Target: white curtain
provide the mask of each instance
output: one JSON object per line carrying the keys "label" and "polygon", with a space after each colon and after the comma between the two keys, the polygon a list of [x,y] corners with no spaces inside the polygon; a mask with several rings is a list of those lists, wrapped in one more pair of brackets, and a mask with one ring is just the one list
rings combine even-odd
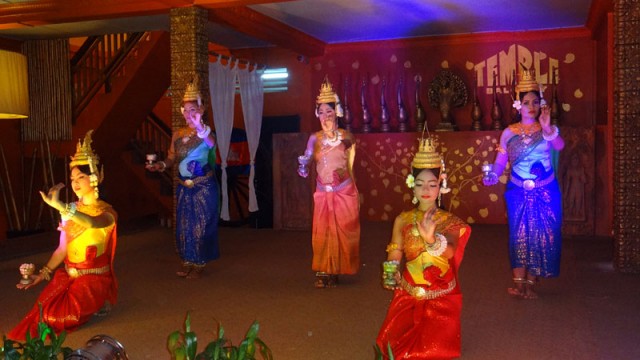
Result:
{"label": "white curtain", "polygon": [[237,61],[226,65],[221,64],[219,56],[217,61],[209,64],[209,86],[212,105],[217,144],[221,159],[221,167],[222,173],[221,182],[222,202],[220,212],[220,217],[224,220],[230,220],[229,211],[229,204],[227,182],[227,158],[230,146],[230,142],[233,126],[234,110],[235,87],[237,71]]}
{"label": "white curtain", "polygon": [[258,71],[256,66],[253,71],[249,71],[250,67],[248,64],[247,69],[238,71],[240,87],[241,100],[250,156],[249,196],[249,212],[259,211],[256,197],[254,184],[255,170],[255,157],[259,142],[260,137],[263,109],[264,97],[263,90],[262,71]]}

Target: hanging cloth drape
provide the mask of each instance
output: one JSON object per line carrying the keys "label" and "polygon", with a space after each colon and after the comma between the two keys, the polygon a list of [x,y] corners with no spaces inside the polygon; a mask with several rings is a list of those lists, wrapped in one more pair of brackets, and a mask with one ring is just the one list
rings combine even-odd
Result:
{"label": "hanging cloth drape", "polygon": [[254,184],[255,170],[255,156],[259,143],[261,128],[264,98],[263,90],[262,71],[258,71],[256,66],[253,71],[249,71],[250,66],[245,70],[238,71],[242,107],[243,111],[245,127],[250,155],[249,197],[249,212],[259,211],[256,197]]}
{"label": "hanging cloth drape", "polygon": [[237,61],[226,66],[220,63],[220,56],[217,61],[209,64],[209,85],[218,150],[220,155],[222,175],[221,178],[221,184],[222,202],[220,212],[220,216],[223,220],[230,221],[229,210],[229,205],[227,179],[227,158],[230,146],[230,142],[233,126],[234,109],[235,87],[237,71]]}

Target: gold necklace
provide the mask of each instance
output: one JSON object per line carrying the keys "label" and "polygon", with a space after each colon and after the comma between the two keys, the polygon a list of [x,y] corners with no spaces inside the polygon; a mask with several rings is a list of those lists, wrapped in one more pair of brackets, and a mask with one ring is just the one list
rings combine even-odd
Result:
{"label": "gold necklace", "polygon": [[532,135],[540,131],[541,131],[541,125],[536,121],[530,124],[523,124],[519,122],[511,126],[512,132],[515,134],[520,136],[523,142],[527,145],[532,141]]}
{"label": "gold necklace", "polygon": [[541,126],[538,122],[534,122],[530,124],[526,124],[526,125],[520,122],[513,125],[513,129],[512,129],[515,134],[522,136],[530,136],[535,133],[541,130]]}

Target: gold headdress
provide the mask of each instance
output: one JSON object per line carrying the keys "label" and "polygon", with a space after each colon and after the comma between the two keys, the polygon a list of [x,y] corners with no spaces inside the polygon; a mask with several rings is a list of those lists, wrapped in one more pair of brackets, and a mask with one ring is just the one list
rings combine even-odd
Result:
{"label": "gold headdress", "polygon": [[536,81],[535,70],[534,68],[529,69],[525,67],[521,62],[520,65],[520,70],[518,74],[518,82],[515,88],[516,95],[514,101],[514,107],[519,110],[521,106],[520,99],[520,93],[526,93],[532,91],[539,91],[542,105],[546,104],[543,97],[544,86]]}
{"label": "gold headdress", "polygon": [[[444,160],[439,152],[436,151],[436,147],[433,140],[430,136],[427,129],[427,137],[425,138],[424,133],[426,126],[423,130],[422,136],[419,142],[418,152],[415,155],[411,163],[411,167],[414,169],[438,169],[439,171],[441,181],[440,193],[447,193],[451,191],[447,184],[446,168],[445,167]],[[410,173],[407,178],[406,182],[409,188],[413,188],[415,185],[415,177]],[[413,204],[418,203],[414,196]]]}
{"label": "gold headdress", "polygon": [[440,169],[442,166],[442,159],[440,153],[436,152],[436,147],[433,143],[433,139],[429,136],[426,139],[421,137],[419,144],[419,149],[414,158],[411,164],[412,167],[418,169]]}
{"label": "gold headdress", "polygon": [[326,75],[320,89],[320,93],[317,98],[316,102],[318,105],[326,103],[338,103],[337,96],[332,87],[332,85],[329,81]]}
{"label": "gold headdress", "polygon": [[196,75],[193,80],[189,83],[187,83],[186,89],[183,98],[183,102],[196,101],[199,107],[202,105],[202,97],[200,92],[198,80],[200,78]]}
{"label": "gold headdress", "polygon": [[99,158],[97,154],[95,154],[91,146],[92,140],[91,136],[94,130],[89,130],[84,137],[84,143],[80,139],[78,142],[75,155],[71,157],[71,160],[68,167],[71,169],[77,166],[88,165],[90,169],[91,174],[90,176],[91,186],[97,189],[98,184],[101,183],[104,177],[104,170],[98,169],[99,162]]}
{"label": "gold headdress", "polygon": [[317,97],[316,104],[316,116],[318,116],[317,112],[318,106],[322,104],[335,103],[336,116],[343,117],[343,111],[341,106],[339,97],[333,89],[332,85],[329,81],[326,75],[320,89],[320,93]]}

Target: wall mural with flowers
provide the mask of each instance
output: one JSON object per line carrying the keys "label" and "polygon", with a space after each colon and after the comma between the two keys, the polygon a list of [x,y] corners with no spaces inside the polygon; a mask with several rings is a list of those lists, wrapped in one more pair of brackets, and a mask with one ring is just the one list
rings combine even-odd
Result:
{"label": "wall mural with flowers", "polygon": [[[500,184],[493,187],[484,187],[481,182],[481,164],[493,162],[495,154],[495,145],[498,141],[499,132],[489,131],[476,132],[437,132],[431,134],[439,152],[443,154],[449,186],[452,190],[449,194],[442,195],[442,206],[470,223],[506,223],[505,212],[502,196],[508,177],[502,175]],[[406,185],[406,178],[410,171],[410,163],[416,150],[421,133],[395,133],[391,134],[357,134],[357,153],[355,167],[357,185],[361,195],[361,218],[373,221],[391,221],[402,211],[415,207],[411,204],[412,192]]]}

